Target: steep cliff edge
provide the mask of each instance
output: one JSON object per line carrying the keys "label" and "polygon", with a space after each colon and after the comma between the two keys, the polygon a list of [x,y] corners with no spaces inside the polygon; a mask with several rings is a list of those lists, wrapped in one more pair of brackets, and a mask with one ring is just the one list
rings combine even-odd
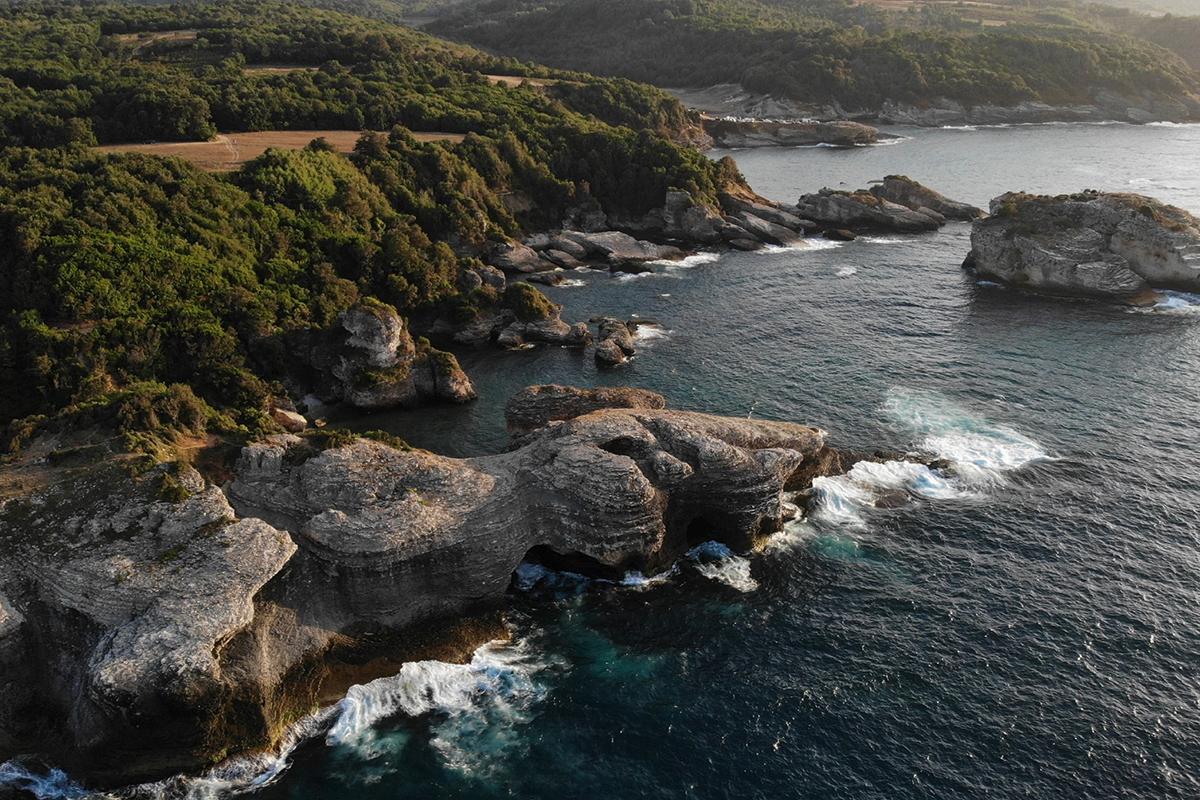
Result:
{"label": "steep cliff edge", "polygon": [[806,426],[665,410],[654,393],[548,387],[512,404],[509,417],[522,441],[507,454],[460,460],[362,439],[320,450],[323,438],[280,435],[245,447],[224,490],[180,463],[153,465],[110,455],[86,467],[48,469],[45,481],[0,505],[0,761],[20,752],[40,751],[99,786],[198,769],[227,755],[274,746],[290,721],[341,695],[350,683],[381,675],[450,636],[460,654],[498,634],[488,615],[501,607],[514,570],[530,554],[600,575],[662,571],[698,541],[716,539],[745,551],[781,528],[788,514],[782,491],[800,471],[810,473],[824,449],[824,433]]}
{"label": "steep cliff edge", "polygon": [[1155,289],[1200,290],[1200,220],[1185,211],[1141,195],[1085,192],[1054,197],[1009,192],[991,201],[992,216],[973,223],[970,252],[962,266],[980,278],[997,281],[1027,291],[1105,299],[1139,306],[1156,301]]}

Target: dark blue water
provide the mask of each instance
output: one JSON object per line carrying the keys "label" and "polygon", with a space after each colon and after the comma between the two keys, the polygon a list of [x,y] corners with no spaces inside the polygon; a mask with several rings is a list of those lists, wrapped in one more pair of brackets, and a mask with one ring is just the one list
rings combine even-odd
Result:
{"label": "dark blue water", "polygon": [[[816,424],[838,445],[930,450],[962,464],[951,479],[898,467],[822,482],[814,513],[749,559],[708,547],[662,580],[607,584],[523,569],[512,591],[513,643],[482,648],[472,665],[420,664],[355,692],[285,758],[259,797],[652,798],[1188,798],[1200,795],[1200,411],[1200,308],[1187,296],[1150,311],[1030,297],[970,284],[958,267],[968,248],[968,225],[953,224],[935,235],[871,238],[824,249],[732,254],[631,279],[586,272],[583,285],[546,290],[572,322],[599,313],[654,318],[664,327],[627,366],[599,373],[588,354],[556,349],[461,354],[483,399],[469,407],[370,417],[359,428],[387,428],[417,444],[457,455],[491,451],[503,446],[502,402],[529,383],[628,384],[661,391],[673,407]],[[1011,187],[1063,193],[1089,187],[1143,191],[1200,211],[1200,128],[1041,125],[1029,128],[915,132],[900,144],[866,150],[782,150],[735,153],[753,186],[779,200],[843,180],[854,186],[897,171],[976,204]],[[872,493],[895,486],[914,496],[910,506],[892,511],[869,508]],[[191,784],[192,792],[220,794],[236,775]]]}

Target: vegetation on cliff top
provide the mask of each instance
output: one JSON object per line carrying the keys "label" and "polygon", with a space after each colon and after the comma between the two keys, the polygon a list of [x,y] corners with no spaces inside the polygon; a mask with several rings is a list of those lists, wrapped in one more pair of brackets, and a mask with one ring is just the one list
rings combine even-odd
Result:
{"label": "vegetation on cliff top", "polygon": [[[566,208],[595,198],[611,213],[637,215],[662,204],[668,189],[682,189],[711,202],[737,173],[669,140],[692,120],[680,106],[651,87],[575,75],[558,95],[536,86],[500,86],[480,72],[517,66],[410,30],[297,5],[235,1],[178,6],[34,6],[0,9],[0,425],[20,417],[115,404],[134,387],[150,387],[142,407],[180,386],[229,426],[260,427],[268,399],[281,393],[309,333],[332,325],[338,314],[364,298],[378,298],[406,315],[472,311],[482,298],[459,294],[456,275],[495,240],[561,219]],[[206,173],[181,160],[134,153],[100,154],[86,145],[122,139],[179,139],[270,127],[391,129],[390,135],[365,134],[348,158],[317,141],[302,151],[272,150],[226,176]],[[467,134],[460,143],[416,141],[405,128],[447,130]],[[264,62],[312,65],[313,69],[258,74],[243,67]],[[184,32],[157,40],[147,32]]]}
{"label": "vegetation on cliff top", "polygon": [[[493,0],[454,9],[429,29],[510,55],[560,67],[626,77],[665,86],[701,86],[738,82],[751,91],[784,95],[799,101],[824,104],[836,101],[846,108],[877,108],[885,101],[920,103],[944,96],[968,104],[1013,104],[1028,100],[1063,103],[1089,100],[1094,89],[1176,96],[1200,90],[1200,79],[1176,54],[1138,37],[1126,11],[1061,2],[910,4],[907,11],[890,11],[874,4],[827,0]],[[1164,31],[1155,40],[1169,46],[1173,33]]]}

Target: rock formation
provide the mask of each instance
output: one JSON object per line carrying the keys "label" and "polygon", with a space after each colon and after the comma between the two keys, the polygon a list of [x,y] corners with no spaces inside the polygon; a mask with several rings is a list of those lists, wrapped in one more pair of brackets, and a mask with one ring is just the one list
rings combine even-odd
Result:
{"label": "rock formation", "polygon": [[416,343],[409,334],[404,320],[389,306],[374,301],[361,304],[339,314],[338,323],[326,341],[313,347],[308,360],[320,376],[315,393],[322,402],[345,402],[362,409],[378,409],[415,406],[427,398],[463,402],[476,398],[474,388],[452,354],[433,349],[426,342]]}
{"label": "rock formation", "polygon": [[1074,195],[1053,197],[1008,193],[991,201],[992,217],[974,222],[971,238],[972,249],[963,266],[981,278],[997,281],[1020,289],[1055,294],[1101,298],[1129,304],[1145,304],[1155,301],[1154,288],[1200,291],[1200,221],[1187,212],[1140,195],[1087,192]]}
{"label": "rock formation", "polygon": [[906,176],[900,175],[888,175],[879,183],[870,188],[870,193],[879,198],[937,219],[939,216],[947,220],[970,221],[986,216],[982,210],[968,204],[954,201]]}
{"label": "rock formation", "polygon": [[858,230],[866,229],[887,230],[908,233],[924,232],[937,230],[945,221],[929,214],[913,210],[894,202],[879,197],[867,190],[848,192],[823,188],[819,192],[802,196],[797,203],[797,209],[802,216],[818,223],[824,228]]}
{"label": "rock formation", "polygon": [[730,118],[707,118],[703,120],[705,130],[712,138],[716,147],[727,148],[765,147],[774,146],[811,146],[823,144],[845,147],[873,145],[882,139],[895,138],[882,133],[877,129],[860,123],[847,121],[819,122],[749,120]]}
{"label": "rock formation", "polygon": [[601,387],[589,390],[555,385],[526,387],[509,399],[504,409],[508,435],[516,443],[532,432],[553,422],[571,419],[602,409],[617,408],[656,410],[665,408],[665,397],[651,391],[621,387]]}
{"label": "rock formation", "polygon": [[657,394],[627,390],[583,391],[545,387],[526,391],[508,405],[508,420],[523,444],[505,454],[460,460],[361,439],[320,450],[321,438],[282,434],[245,447],[224,491],[187,466],[160,465],[144,472],[131,457],[111,456],[87,469],[68,470],[0,507],[0,760],[37,750],[100,786],[199,768],[232,753],[273,746],[289,721],[356,682],[398,669],[400,659],[429,651],[433,631],[454,631],[467,650],[496,635],[494,628],[454,628],[454,620],[500,608],[516,565],[531,555],[602,575],[662,571],[695,543],[717,538],[738,550],[751,549],[783,525],[783,487],[823,449],[823,433],[805,426],[663,410]]}

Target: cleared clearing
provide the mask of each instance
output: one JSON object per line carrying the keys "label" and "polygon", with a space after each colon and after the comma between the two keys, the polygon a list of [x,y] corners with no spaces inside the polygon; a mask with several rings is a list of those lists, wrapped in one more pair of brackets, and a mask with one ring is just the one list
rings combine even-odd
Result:
{"label": "cleared clearing", "polygon": [[243,72],[249,74],[284,74],[299,70],[306,71],[316,71],[317,67],[309,65],[267,64],[260,65],[249,65],[242,68]]}
{"label": "cleared clearing", "polygon": [[[216,172],[232,171],[240,168],[245,162],[262,155],[268,148],[301,149],[314,139],[323,137],[341,153],[350,153],[363,132],[344,130],[305,130],[301,131],[272,131],[218,135],[213,141],[197,142],[107,145],[93,148],[101,152],[137,152],[165,156],[178,156],[195,164],[205,171]],[[462,141],[465,135],[460,133],[432,132],[412,132],[413,137],[420,141]]]}
{"label": "cleared clearing", "polygon": [[486,75],[486,77],[498,84],[513,87],[519,86],[523,82],[527,82],[532,85],[537,86],[545,86],[554,84],[559,82],[553,79],[536,78],[517,76],[495,75]]}

